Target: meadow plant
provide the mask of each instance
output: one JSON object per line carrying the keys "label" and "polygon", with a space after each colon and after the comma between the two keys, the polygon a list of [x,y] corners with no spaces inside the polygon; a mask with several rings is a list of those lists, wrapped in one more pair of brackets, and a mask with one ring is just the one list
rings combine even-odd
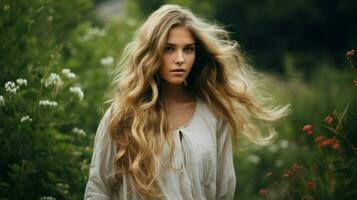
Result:
{"label": "meadow plant", "polygon": [[[337,199],[342,200],[357,199],[357,192],[355,188],[357,184],[357,150],[352,141],[344,126],[344,122],[349,115],[349,106],[348,104],[342,112],[333,111],[325,116],[321,117],[321,125],[304,124],[301,129],[302,137],[306,137],[306,145],[308,148],[309,153],[301,155],[302,159],[298,162],[294,163],[291,167],[276,175],[281,178],[273,179],[274,175],[272,171],[267,172],[264,177],[271,187],[263,187],[258,191],[260,196],[266,199],[294,199],[305,200],[320,199],[333,200]],[[354,63],[354,59],[355,51],[351,50],[346,53],[347,59],[355,73],[356,69]],[[356,113],[350,113],[351,117],[356,117]],[[356,79],[354,78],[352,83],[356,85]]]}

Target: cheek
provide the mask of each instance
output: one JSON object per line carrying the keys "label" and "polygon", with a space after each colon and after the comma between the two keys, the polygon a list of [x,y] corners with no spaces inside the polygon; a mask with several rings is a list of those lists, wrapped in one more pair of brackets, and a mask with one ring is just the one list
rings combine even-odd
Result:
{"label": "cheek", "polygon": [[192,68],[195,61],[195,55],[194,55],[190,57],[189,56],[188,62],[188,66],[191,71],[191,67]]}
{"label": "cheek", "polygon": [[164,55],[161,61],[162,61],[162,64],[164,68],[168,69],[171,64],[173,61],[173,56],[171,55]]}

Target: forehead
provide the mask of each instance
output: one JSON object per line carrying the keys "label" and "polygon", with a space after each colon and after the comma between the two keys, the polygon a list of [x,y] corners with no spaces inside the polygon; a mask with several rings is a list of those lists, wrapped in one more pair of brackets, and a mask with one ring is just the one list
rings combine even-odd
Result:
{"label": "forehead", "polygon": [[191,44],[195,42],[195,39],[193,35],[189,29],[187,27],[183,26],[179,26],[172,28],[169,32],[167,42],[168,43],[179,45]]}

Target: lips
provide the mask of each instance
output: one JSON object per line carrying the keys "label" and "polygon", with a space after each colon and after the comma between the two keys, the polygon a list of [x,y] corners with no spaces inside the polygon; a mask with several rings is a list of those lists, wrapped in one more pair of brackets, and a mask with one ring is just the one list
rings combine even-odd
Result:
{"label": "lips", "polygon": [[183,69],[175,69],[171,70],[171,72],[185,72],[185,70]]}

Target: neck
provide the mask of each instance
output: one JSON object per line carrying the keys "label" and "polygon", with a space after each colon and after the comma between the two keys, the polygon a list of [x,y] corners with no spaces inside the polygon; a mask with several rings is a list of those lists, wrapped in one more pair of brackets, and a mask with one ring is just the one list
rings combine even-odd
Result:
{"label": "neck", "polygon": [[185,86],[184,84],[177,85],[168,83],[163,81],[161,85],[160,84],[160,89],[161,95],[163,99],[166,104],[176,103],[188,101],[192,101],[194,99],[192,94],[190,92]]}

